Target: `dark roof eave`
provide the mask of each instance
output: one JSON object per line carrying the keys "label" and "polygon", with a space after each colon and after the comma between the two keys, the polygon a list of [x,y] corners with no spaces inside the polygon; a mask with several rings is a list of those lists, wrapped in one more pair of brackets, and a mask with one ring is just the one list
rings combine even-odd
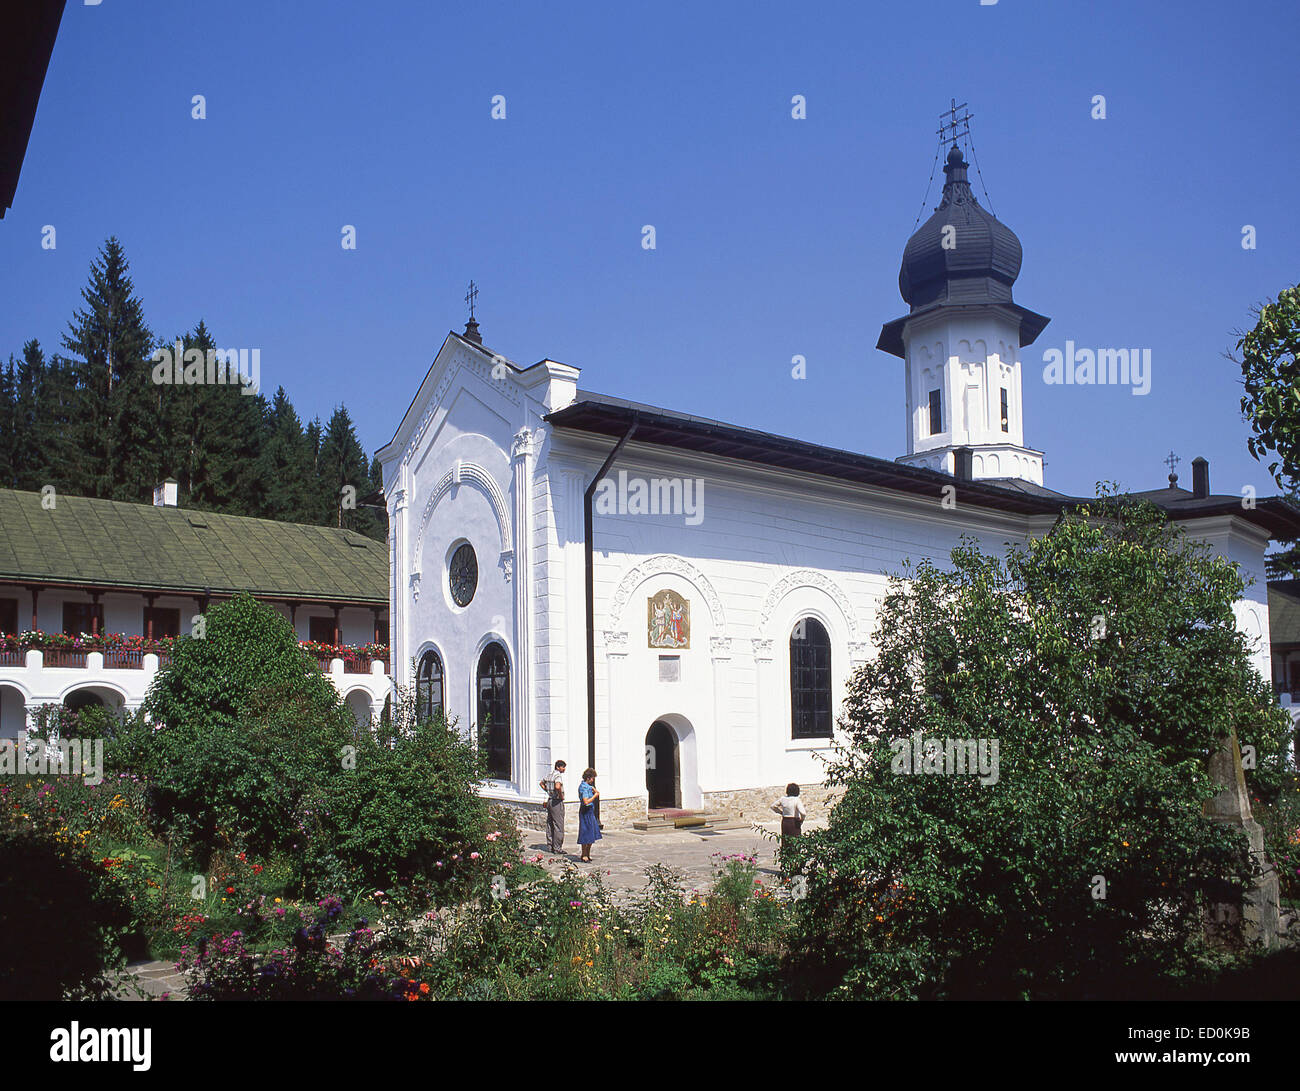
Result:
{"label": "dark roof eave", "polygon": [[0,585],[33,586],[113,592],[201,598],[206,594],[219,597],[230,597],[246,592],[255,598],[270,601],[351,605],[362,607],[381,606],[387,608],[389,599],[357,596],[338,596],[247,587],[236,588],[221,586],[204,587],[146,583],[141,581],[117,581],[110,579],[94,579],[64,578],[41,574],[19,574],[0,572]]}
{"label": "dark roof eave", "polygon": [[[722,457],[926,497],[942,498],[944,489],[958,480],[948,474],[722,423],[677,416],[646,406],[624,406],[603,401],[579,401],[545,416],[552,425],[616,439],[624,435],[635,414],[638,427],[633,441]],[[1240,498],[1226,496],[1166,503],[1154,502],[1175,522],[1230,514],[1262,528],[1279,541],[1300,537],[1300,508],[1279,497],[1260,499],[1253,509],[1243,509]],[[1023,516],[1041,515],[1052,516],[1089,502],[1094,498],[1034,495],[976,480],[962,483],[964,501],[976,506]]]}
{"label": "dark roof eave", "polygon": [[1012,302],[991,301],[987,303],[957,303],[936,302],[883,325],[876,349],[904,359],[906,355],[902,334],[906,323],[914,319],[925,317],[942,310],[985,310],[989,308],[1003,308],[1016,314],[1020,318],[1019,338],[1021,347],[1030,346],[1050,322],[1049,318]]}
{"label": "dark roof eave", "polygon": [[[955,483],[951,475],[730,425],[681,419],[662,413],[594,402],[579,402],[548,414],[545,419],[556,426],[614,438],[623,436],[635,412],[638,422],[634,441],[744,461],[773,468],[813,474],[938,499],[942,498],[944,487]],[[976,481],[962,484],[967,501],[979,506],[1021,515],[1057,514],[1065,504],[1051,498],[1035,496]]]}

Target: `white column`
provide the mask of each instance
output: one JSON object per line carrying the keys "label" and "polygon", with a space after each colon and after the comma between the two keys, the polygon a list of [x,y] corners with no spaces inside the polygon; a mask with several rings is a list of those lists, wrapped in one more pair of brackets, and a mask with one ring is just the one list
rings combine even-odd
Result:
{"label": "white column", "polygon": [[404,483],[405,466],[398,466],[398,485],[390,502],[390,533],[390,658],[392,675],[395,683],[405,686],[411,683],[408,673],[409,648],[407,635],[411,610],[411,595],[419,592],[410,582],[411,571],[406,540],[408,533],[408,491]]}
{"label": "white column", "polygon": [[533,470],[537,446],[535,432],[524,427],[515,435],[512,447],[514,510],[514,563],[507,571],[507,576],[514,584],[515,621],[515,668],[513,672],[512,717],[513,778],[521,794],[530,796],[536,790],[535,783],[540,778],[533,741],[535,701],[532,590],[532,500]]}
{"label": "white column", "polygon": [[758,730],[758,773],[760,782],[764,785],[772,783],[775,772],[775,762],[782,749],[777,727],[779,705],[772,695],[774,671],[771,639],[753,639],[751,643],[755,662],[755,677]]}
{"label": "white column", "polygon": [[707,791],[705,784],[710,784],[713,791],[733,787],[735,779],[733,765],[736,759],[734,749],[728,752],[728,742],[732,740],[731,726],[732,714],[729,671],[731,656],[731,640],[725,637],[713,636],[710,640],[710,652],[714,689],[713,744],[711,748],[713,768],[707,777],[701,772],[701,789]]}
{"label": "white column", "polygon": [[[550,724],[552,760],[563,757],[572,765],[576,765],[578,752],[585,754],[586,736],[585,567],[583,535],[583,497],[586,479],[581,471],[564,471],[562,475],[563,489],[561,502],[556,506],[563,512],[563,574],[565,714]],[[558,687],[559,680],[556,676],[552,685]]]}
{"label": "white column", "polygon": [[621,722],[618,705],[627,653],[629,635],[628,631],[603,631],[602,638],[606,653],[606,710],[605,725],[607,741],[606,761],[610,772],[610,795],[614,798],[638,794],[644,790],[644,744],[633,728]]}

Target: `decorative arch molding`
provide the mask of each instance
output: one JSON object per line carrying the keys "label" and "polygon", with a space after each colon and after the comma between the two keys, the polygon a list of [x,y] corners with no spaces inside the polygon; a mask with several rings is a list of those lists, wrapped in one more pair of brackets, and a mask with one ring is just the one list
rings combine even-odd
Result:
{"label": "decorative arch molding", "polygon": [[437,483],[423,511],[416,537],[414,555],[415,568],[410,577],[413,594],[418,598],[425,531],[438,504],[454,488],[469,482],[476,485],[488,499],[497,522],[500,539],[500,559],[508,582],[512,576],[513,548],[509,509],[504,495],[493,475],[478,463],[458,460]]}
{"label": "decorative arch molding", "polygon": [[766,596],[760,612],[759,632],[766,636],[772,616],[779,605],[790,593],[801,588],[814,588],[827,594],[840,609],[848,629],[850,641],[855,643],[860,641],[857,619],[848,597],[838,585],[823,573],[808,569],[801,569],[788,574],[776,582]]}
{"label": "decorative arch molding", "polygon": [[623,611],[632,594],[640,584],[657,575],[670,574],[679,576],[696,587],[705,599],[716,635],[726,636],[725,617],[721,601],[712,584],[699,568],[679,556],[667,554],[660,554],[646,559],[635,566],[624,575],[611,599],[610,618],[610,630],[619,630]]}

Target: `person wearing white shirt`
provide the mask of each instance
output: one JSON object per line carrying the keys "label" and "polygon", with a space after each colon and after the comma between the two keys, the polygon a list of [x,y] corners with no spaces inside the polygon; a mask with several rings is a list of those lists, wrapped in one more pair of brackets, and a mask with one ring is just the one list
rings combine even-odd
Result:
{"label": "person wearing white shirt", "polygon": [[783,837],[790,836],[797,836],[801,834],[803,822],[807,814],[805,806],[799,797],[800,789],[796,783],[789,783],[787,787],[787,793],[785,797],[773,804],[771,809],[782,816],[782,823],[781,832]]}

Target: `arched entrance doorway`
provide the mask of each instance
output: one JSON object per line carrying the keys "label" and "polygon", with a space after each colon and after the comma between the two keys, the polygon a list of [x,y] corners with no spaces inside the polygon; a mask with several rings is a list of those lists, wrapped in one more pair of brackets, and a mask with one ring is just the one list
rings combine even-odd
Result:
{"label": "arched entrance doorway", "polygon": [[681,782],[681,762],[678,736],[671,726],[663,720],[655,720],[645,736],[646,783],[649,809],[678,808],[682,807]]}

